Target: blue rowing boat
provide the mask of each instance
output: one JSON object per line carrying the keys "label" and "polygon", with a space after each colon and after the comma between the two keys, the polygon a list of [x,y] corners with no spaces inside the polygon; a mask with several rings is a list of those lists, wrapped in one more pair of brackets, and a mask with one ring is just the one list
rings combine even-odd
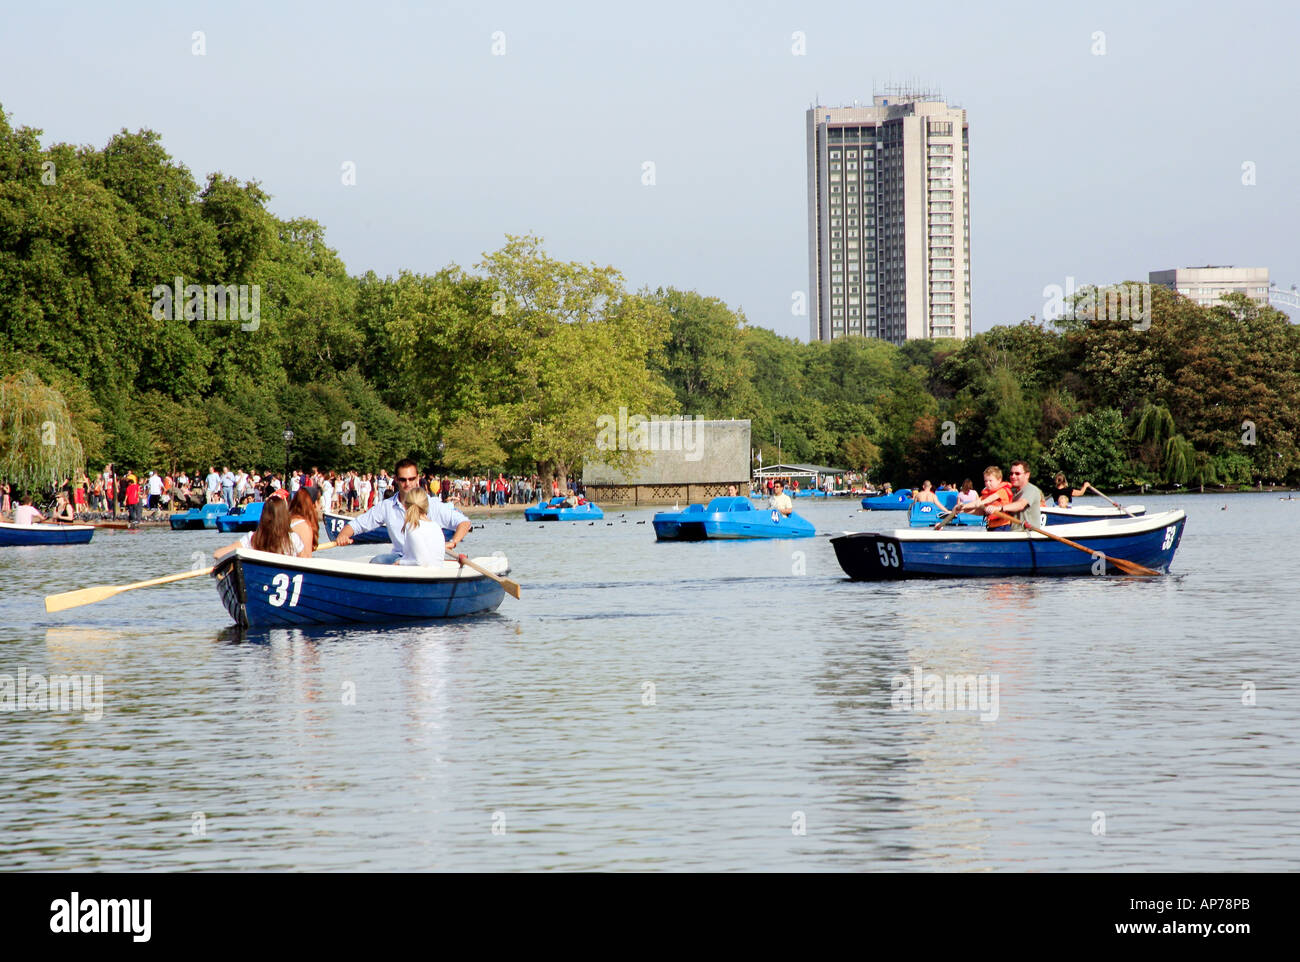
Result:
{"label": "blue rowing boat", "polygon": [[[353,520],[350,516],[324,512],[324,522],[328,541],[336,540],[343,527]],[[381,526],[373,530],[354,536],[352,543],[357,544],[389,544],[390,540],[386,526]],[[445,539],[450,540],[454,535],[454,529],[443,527]]]}
{"label": "blue rowing boat", "polygon": [[228,506],[223,502],[217,502],[206,505],[201,508],[193,508],[185,512],[172,514],[169,519],[172,530],[214,529],[217,527],[216,520],[229,512]]}
{"label": "blue rowing boat", "polygon": [[[324,512],[324,522],[328,540],[332,541],[336,540],[339,532],[353,519],[347,516],[328,512]],[[390,543],[386,526],[380,526],[379,528],[354,536],[353,543],[357,544]]]}
{"label": "blue rowing boat", "polygon": [[[1133,505],[1125,509],[1107,505],[1072,505],[1067,508],[1042,506],[1042,526],[1046,527],[1102,520],[1115,520],[1140,516],[1146,513],[1143,505]],[[932,525],[943,519],[957,504],[958,492],[950,490],[936,492],[938,504],[912,501],[909,510],[909,527],[924,527]],[[970,514],[958,514],[945,523],[945,527],[952,525],[965,526],[983,525],[985,521],[984,515]]]}
{"label": "blue rowing boat", "polygon": [[656,513],[652,522],[658,540],[754,539],[759,538],[780,539],[810,537],[815,534],[814,526],[796,513],[785,517],[775,510],[756,509],[746,497],[719,497],[711,500],[707,506],[695,504],[682,511]]}
{"label": "blue rowing boat", "polygon": [[890,494],[864,497],[861,501],[862,508],[869,510],[909,510],[912,504],[911,489],[904,489]]}
{"label": "blue rowing boat", "polygon": [[1145,515],[1145,507],[1141,505],[1131,505],[1124,509],[1118,509],[1109,505],[1072,505],[1068,508],[1052,507],[1042,507],[1044,526],[1067,525],[1099,520],[1118,519]]}
{"label": "blue rowing boat", "polygon": [[852,533],[830,539],[841,567],[852,580],[889,580],[919,577],[944,578],[1020,575],[1054,576],[1120,573],[1117,567],[1104,563],[1102,555],[1167,572],[1181,539],[1187,516],[1179,509],[1140,517],[1078,523],[1070,528],[1068,537],[1088,550],[1083,551],[1036,533],[1021,531],[990,532],[981,528],[952,529],[909,528],[883,532]]}
{"label": "blue rowing boat", "polygon": [[20,525],[7,522],[0,522],[0,547],[15,546],[84,544],[90,542],[95,529],[93,525],[64,524],[60,523],[39,523],[28,525]]}
{"label": "blue rowing boat", "polygon": [[224,533],[253,531],[258,527],[265,502],[253,502],[236,508],[227,514],[221,516],[216,519],[216,528]]}
{"label": "blue rowing boat", "polygon": [[[219,560],[212,573],[222,604],[240,627],[249,628],[384,622],[462,617],[496,610],[505,595],[501,583],[450,560],[438,566],[372,565],[367,562],[295,557],[240,548]],[[510,572],[507,559],[493,556],[472,560],[500,577]]]}
{"label": "blue rowing boat", "polygon": [[602,508],[590,502],[573,507],[566,506],[562,497],[556,497],[547,502],[542,502],[525,509],[525,521],[589,521],[602,519],[604,515]]}

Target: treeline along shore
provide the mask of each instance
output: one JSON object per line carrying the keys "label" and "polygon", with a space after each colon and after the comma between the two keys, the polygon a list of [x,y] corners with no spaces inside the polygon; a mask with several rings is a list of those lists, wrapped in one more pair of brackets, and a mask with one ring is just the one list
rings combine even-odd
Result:
{"label": "treeline along shore", "polygon": [[156,132],[121,132],[101,148],[41,143],[40,130],[14,126],[0,108],[0,479],[34,485],[100,462],[163,469],[214,463],[376,469],[409,455],[445,471],[575,474],[595,448],[598,418],[618,413],[751,419],[753,444],[766,461],[836,464],[896,483],[979,477],[984,465],[1025,458],[1038,478],[1056,469],[1104,488],[1144,484],[1241,485],[1295,482],[1300,471],[1300,336],[1284,314],[1239,297],[1207,309],[1160,287],[1151,292],[1150,315],[1142,324],[1106,316],[1103,297],[1052,326],[1027,322],[997,326],[966,341],[913,341],[900,346],[862,337],[807,345],[761,326],[790,308],[776,304],[753,323],[715,297],[669,287],[631,291],[616,268],[551,259],[537,236],[510,236],[470,270],[453,264],[429,273],[351,276],[313,219],[279,219],[259,183],[213,172],[202,183],[169,156]]}

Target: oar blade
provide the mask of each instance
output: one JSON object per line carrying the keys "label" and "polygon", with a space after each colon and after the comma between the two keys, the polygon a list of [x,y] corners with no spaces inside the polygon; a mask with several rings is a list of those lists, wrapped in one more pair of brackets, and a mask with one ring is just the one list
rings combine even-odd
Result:
{"label": "oar blade", "polygon": [[1148,568],[1137,563],[1121,559],[1106,557],[1107,562],[1118,568],[1125,573],[1130,575],[1151,576],[1160,576],[1161,572]]}
{"label": "oar blade", "polygon": [[520,585],[512,580],[508,579],[502,578],[501,583],[506,592],[519,600],[521,591]]}
{"label": "oar blade", "polygon": [[95,603],[111,597],[123,590],[122,586],[95,586],[45,597],[45,608],[48,613],[52,613],[72,608]]}

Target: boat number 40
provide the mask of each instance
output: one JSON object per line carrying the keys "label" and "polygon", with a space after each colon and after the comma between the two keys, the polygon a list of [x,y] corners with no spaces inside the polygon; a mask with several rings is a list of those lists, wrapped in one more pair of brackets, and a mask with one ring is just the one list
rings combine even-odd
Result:
{"label": "boat number 40", "polygon": [[892,543],[877,542],[877,546],[882,566],[886,566],[899,567],[899,561],[896,544]]}
{"label": "boat number 40", "polygon": [[[297,604],[301,589],[303,577],[302,573],[294,575],[291,580],[289,575],[284,573],[278,573],[272,580],[272,585],[275,589],[268,599],[269,604],[277,607],[284,606],[287,596],[289,606],[293,608]],[[291,595],[287,592],[292,580],[293,591]]]}
{"label": "boat number 40", "polygon": [[1176,526],[1168,526],[1165,530],[1164,542],[1163,543],[1162,550],[1167,550],[1173,545],[1176,535]]}

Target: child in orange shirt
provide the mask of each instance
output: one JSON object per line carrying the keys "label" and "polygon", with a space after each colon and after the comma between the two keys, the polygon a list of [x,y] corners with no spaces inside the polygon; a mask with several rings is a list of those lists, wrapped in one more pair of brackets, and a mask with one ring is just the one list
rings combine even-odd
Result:
{"label": "child in orange shirt", "polygon": [[[1013,501],[1011,483],[1002,480],[1002,472],[998,466],[989,466],[983,473],[985,487],[980,493],[978,505],[990,505],[993,511]],[[986,520],[986,528],[990,531],[1011,529],[1011,525],[1004,520],[988,516]]]}

